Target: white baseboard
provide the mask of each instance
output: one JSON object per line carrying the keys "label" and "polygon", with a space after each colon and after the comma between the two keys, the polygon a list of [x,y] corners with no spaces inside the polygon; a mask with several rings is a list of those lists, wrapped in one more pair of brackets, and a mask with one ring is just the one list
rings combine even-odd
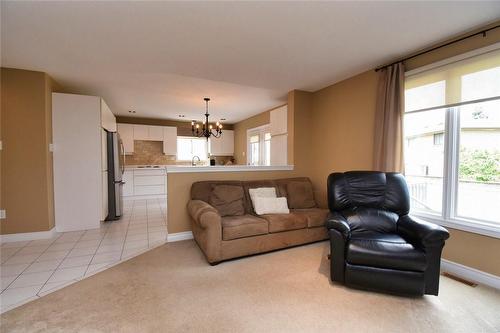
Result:
{"label": "white baseboard", "polygon": [[170,234],[167,235],[167,242],[173,242],[191,239],[193,239],[193,235],[191,231],[185,231],[187,232],[182,232]]}
{"label": "white baseboard", "polygon": [[25,233],[8,234],[4,235],[0,235],[0,243],[14,242],[21,241],[28,241],[33,240],[46,239],[51,238],[57,234],[56,229],[55,227],[48,231],[37,232]]}
{"label": "white baseboard", "polygon": [[500,289],[500,277],[495,275],[478,270],[467,266],[450,261],[445,259],[441,259],[441,270],[447,272],[451,273],[459,277],[475,282],[492,287],[496,289]]}

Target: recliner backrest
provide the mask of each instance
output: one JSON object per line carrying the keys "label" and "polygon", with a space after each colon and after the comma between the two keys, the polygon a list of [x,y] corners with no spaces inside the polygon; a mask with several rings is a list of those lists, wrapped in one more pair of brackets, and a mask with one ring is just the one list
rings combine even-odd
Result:
{"label": "recliner backrest", "polygon": [[389,173],[373,171],[351,171],[342,173],[333,173],[329,175],[327,184],[328,188],[328,202],[330,211],[342,211],[346,209],[354,209],[358,207],[368,207],[391,211],[396,213],[401,216],[409,213],[409,195],[407,185],[403,176],[398,173]]}

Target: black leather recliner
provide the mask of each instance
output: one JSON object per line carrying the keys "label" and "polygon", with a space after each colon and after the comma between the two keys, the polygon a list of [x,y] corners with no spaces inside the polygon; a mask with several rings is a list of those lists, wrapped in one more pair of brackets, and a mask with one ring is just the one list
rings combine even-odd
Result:
{"label": "black leather recliner", "polygon": [[406,182],[402,174],[366,171],[354,171],[342,173],[332,173],[328,178],[328,200],[330,212],[326,224],[329,233],[331,248],[331,279],[355,288],[378,290],[392,293],[412,295],[421,295],[425,294],[438,295],[439,288],[440,258],[445,241],[449,236],[448,231],[440,226],[419,220],[409,216],[409,195]]}

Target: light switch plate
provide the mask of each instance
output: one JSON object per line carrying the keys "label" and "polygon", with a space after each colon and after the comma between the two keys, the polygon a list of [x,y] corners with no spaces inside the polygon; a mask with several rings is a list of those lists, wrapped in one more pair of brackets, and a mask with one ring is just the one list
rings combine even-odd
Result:
{"label": "light switch plate", "polygon": [[51,143],[49,145],[49,152],[54,152],[54,145],[55,144]]}
{"label": "light switch plate", "polygon": [[0,219],[6,219],[6,210],[2,209],[1,211],[0,209]]}
{"label": "light switch plate", "polygon": [[3,150],[3,147],[1,139],[0,142],[0,150]]}

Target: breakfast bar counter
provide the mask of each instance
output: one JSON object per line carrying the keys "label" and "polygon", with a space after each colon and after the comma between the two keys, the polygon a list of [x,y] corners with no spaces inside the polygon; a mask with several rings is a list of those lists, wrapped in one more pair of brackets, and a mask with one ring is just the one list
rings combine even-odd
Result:
{"label": "breakfast bar counter", "polygon": [[295,168],[293,165],[275,166],[257,166],[245,165],[209,166],[198,166],[176,165],[166,165],[165,168],[167,173],[195,173],[218,172],[238,172],[261,171],[291,171]]}

